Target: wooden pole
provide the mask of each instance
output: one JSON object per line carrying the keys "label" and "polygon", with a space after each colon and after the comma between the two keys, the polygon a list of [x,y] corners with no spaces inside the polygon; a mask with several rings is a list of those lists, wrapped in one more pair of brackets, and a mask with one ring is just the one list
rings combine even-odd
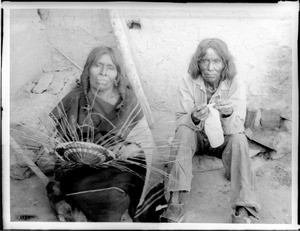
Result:
{"label": "wooden pole", "polygon": [[141,84],[139,78],[136,67],[133,60],[132,55],[126,34],[126,33],[122,24],[118,10],[113,9],[109,10],[109,16],[110,20],[118,45],[119,50],[120,50],[127,75],[130,83],[134,89],[135,93],[138,97],[150,128],[153,127],[155,121],[149,104],[148,100],[145,95]]}
{"label": "wooden pole", "polygon": [[10,137],[10,144],[12,147],[16,152],[24,161],[28,166],[37,176],[43,183],[46,186],[48,184],[49,180],[46,175],[42,172],[34,162],[28,157],[26,153],[30,153],[31,151],[26,149],[22,149],[17,143],[14,139],[15,138]]}

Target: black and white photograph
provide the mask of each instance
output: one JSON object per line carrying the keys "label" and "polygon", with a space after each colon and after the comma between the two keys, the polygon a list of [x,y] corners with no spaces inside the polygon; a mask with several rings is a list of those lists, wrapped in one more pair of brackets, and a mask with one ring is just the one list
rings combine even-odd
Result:
{"label": "black and white photograph", "polygon": [[195,229],[199,230],[216,229],[273,229],[298,229],[298,40],[298,26],[299,6],[297,2],[282,2],[267,4],[251,3],[189,3],[79,2],[75,3],[45,2],[2,2],[2,97],[2,229],[77,229],[81,230],[122,229]]}

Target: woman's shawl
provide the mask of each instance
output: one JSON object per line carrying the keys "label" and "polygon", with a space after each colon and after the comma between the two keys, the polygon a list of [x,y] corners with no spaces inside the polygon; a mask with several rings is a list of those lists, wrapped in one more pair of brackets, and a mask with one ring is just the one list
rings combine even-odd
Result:
{"label": "woman's shawl", "polygon": [[114,106],[114,109],[108,114],[100,107],[96,107],[96,102],[91,98],[92,105],[87,105],[86,97],[81,89],[82,88],[76,88],[64,97],[52,111],[51,116],[56,122],[59,133],[68,141],[76,141],[89,139],[90,142],[97,143],[101,137],[107,133],[113,134],[125,139],[133,128],[144,116],[142,109],[136,97],[131,89],[127,88],[125,94],[125,98],[120,98]]}
{"label": "woman's shawl", "polygon": [[[119,136],[129,142],[136,143],[143,149],[146,157],[147,168],[144,187],[136,213],[136,217],[143,213],[152,203],[163,195],[163,188],[155,187],[157,184],[162,182],[164,176],[156,169],[163,170],[157,165],[159,161],[158,152],[153,137],[139,102],[134,93],[130,88],[126,88],[125,96],[118,101],[113,109],[110,113],[106,114],[105,111],[101,112],[99,110],[96,112],[91,108],[92,113],[88,114],[88,107],[85,96],[81,88],[76,88],[64,97],[60,103],[52,110],[51,117],[57,122],[57,128],[61,135],[68,141],[90,137],[93,137],[92,142],[100,144],[101,137],[109,133]],[[152,189],[150,196],[146,194]],[[147,201],[143,200],[147,197]]]}

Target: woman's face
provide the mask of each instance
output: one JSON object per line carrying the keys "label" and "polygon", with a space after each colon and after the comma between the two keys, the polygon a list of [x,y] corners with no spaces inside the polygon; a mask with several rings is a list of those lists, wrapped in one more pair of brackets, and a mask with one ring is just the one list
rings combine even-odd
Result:
{"label": "woman's face", "polygon": [[104,54],[95,61],[91,66],[89,70],[90,80],[90,87],[99,91],[105,91],[113,88],[117,77],[118,71],[117,73],[117,68],[113,62],[110,55],[108,54]]}
{"label": "woman's face", "polygon": [[200,60],[200,68],[202,75],[203,79],[208,83],[213,84],[218,84],[221,76],[222,71],[224,68],[224,64],[220,56],[211,48],[209,48],[206,53],[204,57]]}

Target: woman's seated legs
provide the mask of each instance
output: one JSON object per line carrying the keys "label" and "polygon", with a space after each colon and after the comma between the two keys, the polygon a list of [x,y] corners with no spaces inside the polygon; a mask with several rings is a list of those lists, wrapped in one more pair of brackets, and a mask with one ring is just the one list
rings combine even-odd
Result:
{"label": "woman's seated legs", "polygon": [[119,221],[126,210],[128,209],[131,216],[133,216],[141,195],[144,184],[143,176],[145,176],[145,170],[137,165],[133,164],[128,165],[123,163],[122,166],[128,168],[137,174],[131,173],[127,171],[122,171],[114,167],[100,168],[98,169],[87,166],[70,170],[62,174],[55,179],[59,184],[59,194],[55,192],[57,196],[53,196],[54,192],[52,192],[51,186],[47,187],[50,201],[53,203],[58,203],[61,199],[65,199],[73,208],[76,208],[83,212],[89,221],[103,221],[107,222],[112,221]]}

